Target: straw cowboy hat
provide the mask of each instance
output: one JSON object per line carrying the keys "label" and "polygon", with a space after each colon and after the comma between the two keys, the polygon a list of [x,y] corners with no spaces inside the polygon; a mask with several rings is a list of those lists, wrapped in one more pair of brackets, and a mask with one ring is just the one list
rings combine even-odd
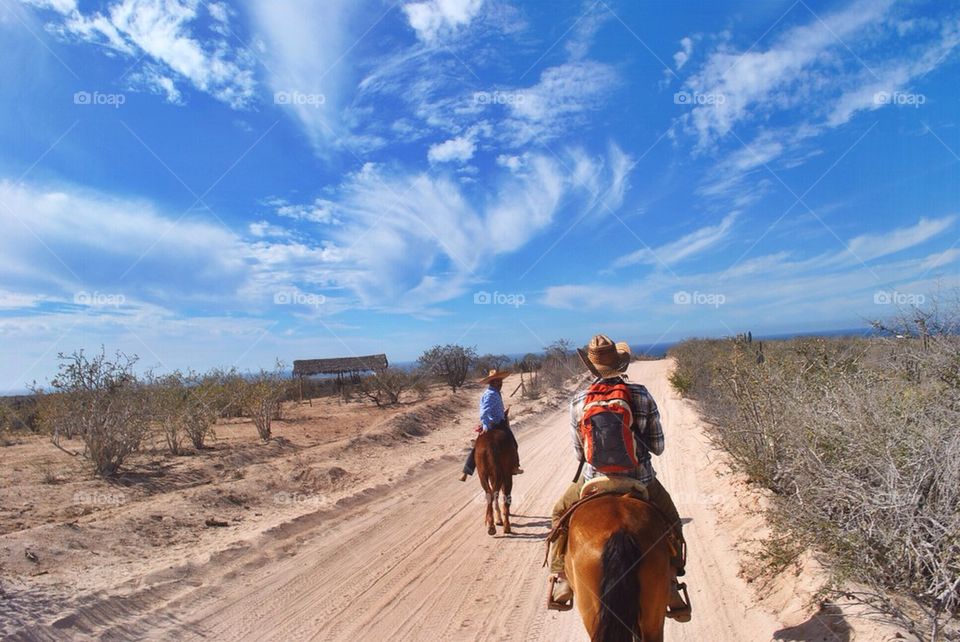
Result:
{"label": "straw cowboy hat", "polygon": [[579,356],[588,369],[596,376],[604,378],[610,378],[622,374],[627,368],[631,359],[631,351],[629,345],[625,342],[614,343],[610,338],[599,333],[591,339],[586,350],[578,347],[577,351]]}
{"label": "straw cowboy hat", "polygon": [[508,370],[491,369],[488,375],[480,380],[480,383],[487,384],[495,380],[500,380],[504,379],[512,373]]}

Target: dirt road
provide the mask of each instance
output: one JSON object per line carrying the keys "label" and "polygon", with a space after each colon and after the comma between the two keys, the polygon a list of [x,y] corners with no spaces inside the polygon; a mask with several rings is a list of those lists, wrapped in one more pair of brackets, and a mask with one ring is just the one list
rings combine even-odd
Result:
{"label": "dirt road", "polygon": [[[260,545],[219,554],[206,565],[173,571],[168,583],[151,582],[153,590],[110,601],[109,612],[103,602],[80,617],[90,622],[72,622],[81,630],[101,620],[113,621],[106,629],[90,626],[101,636],[183,639],[372,640],[587,640],[577,613],[549,613],[543,608],[547,570],[541,568],[544,534],[548,530],[550,509],[576,468],[568,441],[567,412],[559,410],[517,429],[526,473],[515,481],[513,536],[487,537],[482,524],[482,498],[477,480],[457,482],[455,459],[434,463],[390,488],[377,489],[337,512],[309,516],[276,530]],[[770,640],[781,627],[778,618],[755,607],[749,586],[737,576],[739,563],[717,522],[714,505],[720,481],[703,470],[709,451],[691,410],[668,389],[666,361],[635,363],[630,370],[632,380],[646,384],[660,404],[668,446],[665,454],[655,462],[658,473],[689,521],[690,561],[687,578],[695,610],[693,622],[683,625],[668,622],[668,640],[726,641]]]}
{"label": "dirt road", "polygon": [[[563,409],[517,424],[525,473],[514,482],[514,535],[488,537],[482,523],[482,494],[475,478],[464,484],[457,481],[460,453],[435,460],[403,478],[363,493],[335,509],[313,512],[281,525],[250,542],[144,577],[138,589],[98,596],[43,631],[17,637],[94,637],[98,639],[335,640],[519,640],[581,641],[587,639],[577,612],[547,612],[544,607],[547,571],[541,567],[551,508],[576,469],[568,438],[567,411]],[[855,638],[847,624],[826,631],[819,616],[791,629],[807,617],[789,597],[778,607],[757,604],[750,586],[739,575],[742,561],[732,545],[745,528],[726,479],[717,476],[719,468],[692,405],[677,398],[667,384],[669,361],[637,362],[630,369],[631,380],[646,384],[659,403],[667,441],[666,453],[654,461],[657,471],[688,523],[689,561],[687,578],[694,607],[694,621],[683,625],[667,621],[667,639],[724,642],[783,640],[849,640]]]}

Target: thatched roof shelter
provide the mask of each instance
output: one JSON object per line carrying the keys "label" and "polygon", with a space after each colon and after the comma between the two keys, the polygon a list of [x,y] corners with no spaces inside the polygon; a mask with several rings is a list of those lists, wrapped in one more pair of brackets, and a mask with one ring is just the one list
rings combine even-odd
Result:
{"label": "thatched roof shelter", "polygon": [[338,375],[371,371],[376,372],[384,370],[388,367],[388,361],[385,354],[377,354],[364,356],[321,359],[297,360],[293,361],[293,376],[298,377],[317,375]]}

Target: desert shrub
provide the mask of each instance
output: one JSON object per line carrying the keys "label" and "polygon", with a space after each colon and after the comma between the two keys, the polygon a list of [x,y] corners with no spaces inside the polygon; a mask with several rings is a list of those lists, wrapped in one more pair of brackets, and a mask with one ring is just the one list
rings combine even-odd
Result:
{"label": "desert shrub", "polygon": [[539,399],[544,393],[543,386],[538,373],[534,372],[528,375],[522,374],[521,375],[523,385],[521,389],[523,397],[527,399]]}
{"label": "desert shrub", "polygon": [[490,370],[501,370],[507,367],[511,363],[511,359],[507,356],[501,354],[497,355],[488,353],[478,357],[474,365],[474,371],[477,377],[483,377],[487,375]]}
{"label": "desert shrub", "polygon": [[147,386],[152,418],[159,426],[169,452],[175,455],[181,454],[186,439],[198,450],[203,448],[207,439],[213,435],[213,427],[223,408],[218,404],[235,402],[231,400],[225,403],[222,395],[224,389],[220,385],[218,376],[202,376],[192,372],[185,374],[178,371],[161,377],[151,377]]}
{"label": "desert shrub", "polygon": [[0,398],[0,430],[16,431],[39,432],[41,429],[39,413],[39,407],[36,395],[20,395],[6,398]]}
{"label": "desert shrub", "polygon": [[196,377],[198,392],[205,405],[215,410],[218,418],[235,418],[243,416],[244,412],[243,401],[243,394],[246,383],[243,377],[234,368],[228,370],[214,369]]}
{"label": "desert shrub", "polygon": [[438,378],[455,392],[464,385],[473,365],[478,357],[474,348],[457,345],[447,345],[443,346],[437,345],[425,351],[418,359],[418,364],[420,368]]}
{"label": "desert shrub", "polygon": [[944,614],[956,618],[960,604],[960,433],[960,337],[950,333],[917,333],[901,327],[888,338],[805,338],[764,343],[741,340],[687,341],[670,350],[686,388],[701,405],[712,424],[712,437],[732,455],[734,465],[778,494],[772,520],[792,541],[828,553],[838,577],[858,580],[876,588],[908,595],[935,620]]}
{"label": "desert shrub", "polygon": [[539,371],[542,365],[543,360],[541,356],[533,353],[528,353],[516,362],[514,367],[520,372],[525,373],[533,373]]}
{"label": "desert shrub", "polygon": [[257,429],[258,434],[262,441],[266,442],[270,440],[272,433],[272,422],[276,417],[280,405],[287,394],[290,383],[284,376],[279,366],[273,371],[261,370],[258,374],[251,377],[246,381],[241,395],[244,414],[252,419]]}
{"label": "desert shrub", "polygon": [[566,381],[573,377],[576,377],[587,371],[586,370],[576,353],[571,342],[564,339],[560,339],[552,343],[545,348],[538,374],[537,382],[548,388],[558,389],[562,388]]}
{"label": "desert shrub", "polygon": [[[58,355],[61,361],[58,372],[51,382],[53,393],[40,395],[42,422],[49,431],[54,445],[72,455],[81,454],[90,461],[96,474],[107,476],[116,473],[127,457],[138,451],[148,431],[149,414],[141,384],[132,370],[137,357],[130,357],[118,352],[113,360],[108,359],[104,351],[88,359],[82,350],[68,356]],[[66,448],[65,439],[79,438],[84,446],[82,454]]]}
{"label": "desert shrub", "polygon": [[163,437],[168,451],[175,456],[181,454],[186,436],[183,426],[183,419],[187,397],[189,393],[186,389],[182,374],[176,372],[160,377],[149,374],[145,387],[152,419],[158,426]]}
{"label": "desert shrub", "polygon": [[675,368],[668,377],[669,382],[676,392],[683,396],[687,396],[692,388],[693,382],[692,376],[686,371],[679,368]]}
{"label": "desert shrub", "polygon": [[373,401],[379,407],[398,403],[403,392],[412,387],[416,384],[415,375],[398,368],[388,368],[371,376],[363,378],[359,385],[360,394]]}
{"label": "desert shrub", "polygon": [[182,418],[182,428],[195,449],[200,450],[204,448],[207,440],[215,436],[214,427],[218,418],[222,416],[225,407],[239,406],[240,391],[232,386],[220,387],[218,376],[200,375],[191,372],[185,379],[185,387],[188,394],[184,402]]}

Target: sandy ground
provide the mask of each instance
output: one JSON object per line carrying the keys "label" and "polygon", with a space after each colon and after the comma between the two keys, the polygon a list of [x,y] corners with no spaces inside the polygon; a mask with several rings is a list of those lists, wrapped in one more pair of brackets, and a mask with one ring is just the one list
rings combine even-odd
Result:
{"label": "sandy ground", "polygon": [[[115,514],[80,516],[73,526],[56,521],[0,535],[5,595],[0,605],[0,636],[12,639],[447,640],[588,640],[577,613],[547,612],[544,607],[547,571],[541,567],[551,508],[576,469],[568,439],[567,414],[560,397],[512,404],[525,474],[514,481],[514,535],[488,537],[482,524],[483,500],[478,481],[456,481],[478,389],[468,391],[469,401],[457,407],[448,395],[421,403],[369,430],[318,441],[240,468],[244,479],[224,480],[111,509]],[[685,518],[689,548],[688,583],[694,607],[692,623],[667,623],[667,639],[730,642],[781,640],[902,640],[895,631],[856,617],[844,606],[810,607],[823,575],[813,561],[762,584],[743,570],[752,541],[764,534],[764,497],[728,471],[720,454],[710,447],[694,407],[674,394],[667,382],[668,360],[632,364],[631,380],[646,384],[660,404],[668,450],[654,464]],[[137,528],[167,520],[150,516],[157,513],[189,523],[182,531],[190,544],[150,547]],[[88,538],[115,534],[119,522],[132,527],[130,548],[97,546]],[[213,511],[228,521],[229,527],[203,530],[202,521]],[[226,494],[242,499],[232,512],[216,499]],[[433,424],[431,431],[411,429],[410,412],[417,413],[415,423]],[[198,508],[191,491],[207,493],[207,508]],[[24,560],[23,550],[32,546],[41,561]],[[69,554],[71,537],[85,548]],[[263,479],[286,480],[265,489]],[[313,479],[313,485],[298,485],[298,477]],[[123,523],[124,509],[134,514]],[[193,507],[194,518],[181,513]]]}

